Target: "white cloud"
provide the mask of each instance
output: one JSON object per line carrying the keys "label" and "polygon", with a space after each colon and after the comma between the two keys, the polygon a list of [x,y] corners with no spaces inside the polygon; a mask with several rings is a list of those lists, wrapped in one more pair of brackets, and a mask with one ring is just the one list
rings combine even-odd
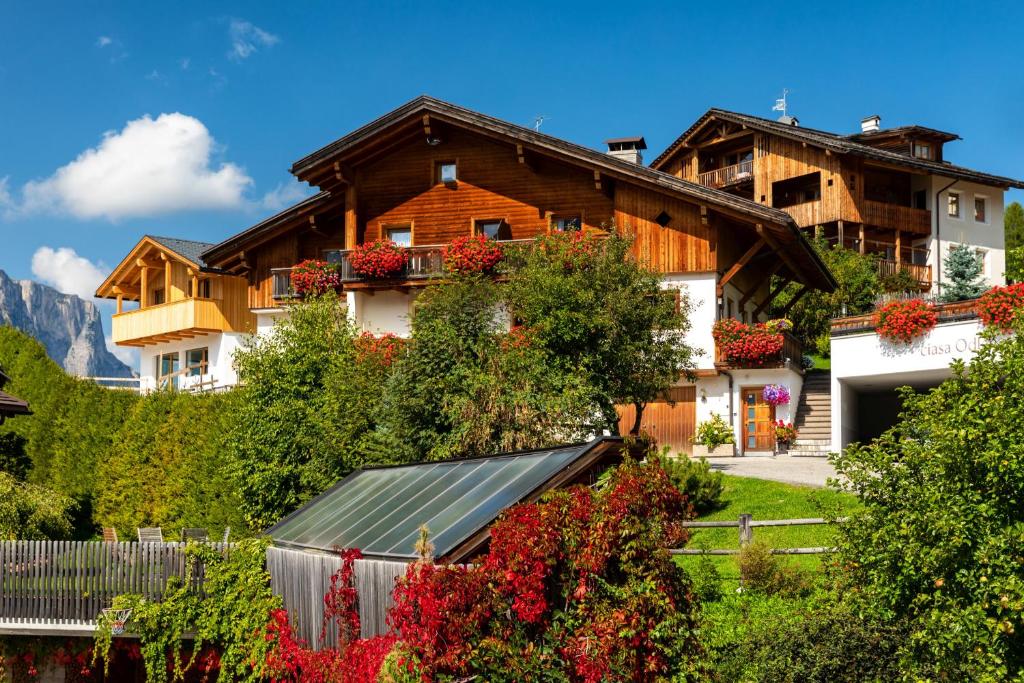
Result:
{"label": "white cloud", "polygon": [[5,213],[9,212],[14,206],[14,200],[9,189],[9,176],[6,176],[0,179],[0,209]]}
{"label": "white cloud", "polygon": [[166,80],[158,70],[154,69],[150,73],[145,76],[146,80],[154,81],[164,83]]}
{"label": "white cloud", "polygon": [[188,56],[183,58],[179,59],[179,65],[181,70],[188,70],[191,64],[191,60]]}
{"label": "white cloud", "polygon": [[107,271],[76,253],[74,249],[63,247],[56,249],[43,245],[33,254],[31,268],[33,275],[43,282],[52,286],[61,292],[76,295],[85,300],[92,300],[96,289],[106,277]]}
{"label": "white cloud", "polygon": [[310,195],[310,191],[308,187],[293,181],[278,184],[274,189],[266,193],[260,201],[261,207],[271,211],[279,211],[294,204]]}
{"label": "white cloud", "polygon": [[108,36],[102,35],[97,38],[96,45],[97,47],[102,48],[106,47],[112,44],[113,40]]}
{"label": "white cloud", "polygon": [[26,183],[19,211],[27,213],[49,211],[67,213],[82,219],[106,218],[113,221],[128,217],[143,217],[188,210],[237,208],[244,205],[244,192],[253,181],[238,165],[223,162],[217,169],[210,164],[215,141],[201,120],[179,113],[165,113],[154,119],[147,115],[127,123],[121,131],[108,131],[98,146],[88,149],[47,179]]}
{"label": "white cloud", "polygon": [[231,43],[231,48],[228,53],[228,57],[236,61],[240,61],[249,57],[261,48],[273,46],[280,41],[279,37],[264,30],[247,21],[238,19],[232,19],[229,24],[229,35]]}

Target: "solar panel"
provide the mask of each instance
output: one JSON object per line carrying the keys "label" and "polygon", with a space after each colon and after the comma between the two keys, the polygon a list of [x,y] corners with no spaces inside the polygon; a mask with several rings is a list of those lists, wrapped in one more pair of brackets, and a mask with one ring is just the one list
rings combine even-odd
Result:
{"label": "solar panel", "polygon": [[428,527],[436,556],[443,557],[480,530],[485,528],[506,508],[524,499],[592,448],[596,442],[566,447],[460,460],[358,470],[272,527],[268,532],[277,544],[329,551],[335,548],[358,548],[367,556],[400,559],[415,559],[414,545],[424,524]]}

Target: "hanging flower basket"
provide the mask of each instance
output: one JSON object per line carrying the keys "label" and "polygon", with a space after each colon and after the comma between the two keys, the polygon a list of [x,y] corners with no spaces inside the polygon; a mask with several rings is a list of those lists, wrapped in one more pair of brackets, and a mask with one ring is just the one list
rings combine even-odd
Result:
{"label": "hanging flower basket", "polygon": [[443,256],[445,268],[450,273],[463,275],[477,273],[490,273],[503,258],[503,252],[499,244],[483,235],[458,237],[443,248]]}
{"label": "hanging flower basket", "polygon": [[1005,286],[994,287],[986,292],[978,299],[977,306],[978,315],[985,327],[994,327],[1004,332],[1011,331],[1020,313],[1024,308],[1024,282]]}
{"label": "hanging flower basket", "polygon": [[290,278],[292,288],[297,295],[302,296],[320,295],[332,290],[336,290],[341,287],[341,277],[336,265],[321,260],[309,259],[301,262],[292,268]]}
{"label": "hanging flower basket", "polygon": [[383,279],[393,277],[404,271],[408,264],[409,259],[408,250],[390,240],[377,240],[367,244],[357,245],[350,253],[349,260],[354,272],[359,276],[370,279]]}
{"label": "hanging flower basket", "polygon": [[791,397],[789,389],[785,385],[769,384],[764,387],[762,394],[763,398],[769,405],[776,406],[789,404]]}
{"label": "hanging flower basket", "polygon": [[895,343],[908,344],[931,331],[936,325],[938,321],[938,314],[933,306],[919,298],[908,300],[894,300],[880,307],[875,313],[874,320],[875,329],[881,338],[887,341]]}

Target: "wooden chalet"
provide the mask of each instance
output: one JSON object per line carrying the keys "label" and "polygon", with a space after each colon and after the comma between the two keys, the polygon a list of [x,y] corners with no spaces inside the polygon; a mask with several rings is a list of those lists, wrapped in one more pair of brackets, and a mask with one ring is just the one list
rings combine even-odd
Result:
{"label": "wooden chalet", "polygon": [[711,108],[651,163],[652,168],[788,213],[801,228],[813,229],[835,243],[880,256],[880,274],[889,275],[905,269],[926,289],[932,285],[937,258],[928,239],[939,230],[931,208],[939,204],[938,194],[958,181],[1001,189],[1024,187],[1021,181],[971,170],[944,162],[943,144],[960,138],[955,134],[914,125],[880,130],[878,116],[863,120],[861,133],[847,136],[803,127],[791,117],[778,121]]}

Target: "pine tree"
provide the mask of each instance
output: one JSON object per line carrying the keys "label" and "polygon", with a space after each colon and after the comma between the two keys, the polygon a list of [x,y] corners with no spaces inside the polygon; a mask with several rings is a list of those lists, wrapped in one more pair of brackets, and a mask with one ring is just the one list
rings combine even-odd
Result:
{"label": "pine tree", "polygon": [[965,244],[951,246],[944,262],[945,271],[948,282],[942,284],[942,299],[947,302],[960,301],[978,297],[985,291],[986,287],[981,280],[983,268],[983,262],[977,253]]}

